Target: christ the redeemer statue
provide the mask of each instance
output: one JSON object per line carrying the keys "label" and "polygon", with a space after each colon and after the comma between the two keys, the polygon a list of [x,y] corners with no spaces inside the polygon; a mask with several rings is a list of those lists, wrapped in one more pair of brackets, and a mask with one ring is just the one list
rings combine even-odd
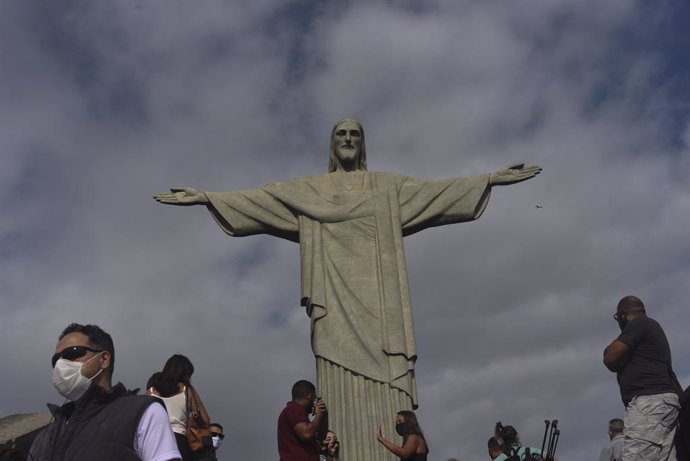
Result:
{"label": "christ the redeemer statue", "polygon": [[300,243],[301,265],[301,301],[311,319],[311,340],[317,368],[317,386],[329,409],[329,424],[341,441],[341,460],[391,460],[393,456],[377,443],[374,433],[383,422],[386,433],[391,434],[396,411],[418,407],[414,371],[416,350],[403,244],[403,237],[430,227],[475,220],[480,217],[488,202],[492,186],[513,184],[533,177],[541,171],[541,167],[517,165],[476,177],[428,181],[395,174],[367,171],[364,133],[360,122],[346,118],[335,125],[331,134],[329,172],[270,184],[260,188],[227,192],[200,192],[192,188],[172,189],[153,198],[162,203],[177,205],[205,205],[223,230],[230,236],[267,234]]}

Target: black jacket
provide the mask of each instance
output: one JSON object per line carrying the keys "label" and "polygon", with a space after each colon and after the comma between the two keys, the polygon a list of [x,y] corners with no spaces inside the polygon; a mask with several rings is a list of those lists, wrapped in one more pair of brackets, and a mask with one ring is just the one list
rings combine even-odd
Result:
{"label": "black jacket", "polygon": [[128,391],[122,383],[118,383],[107,391],[94,383],[77,405],[71,401],[60,407],[48,404],[54,419],[48,427],[36,437],[30,451],[28,460],[35,461],[140,461],[133,444],[139,421],[144,412],[152,403],[160,401],[152,397],[135,395],[136,392]]}

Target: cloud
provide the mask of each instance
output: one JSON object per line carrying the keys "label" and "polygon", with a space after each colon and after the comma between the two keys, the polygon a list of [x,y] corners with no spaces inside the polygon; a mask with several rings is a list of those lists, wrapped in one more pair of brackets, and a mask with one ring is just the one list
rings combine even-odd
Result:
{"label": "cloud", "polygon": [[404,2],[263,2],[122,2],[106,5],[77,1],[46,7],[30,1],[2,5],[0,49],[6,57],[0,77],[0,147],[4,155],[0,176],[0,285],[2,369],[8,371],[0,414],[41,411],[45,401],[57,401],[47,364],[60,330],[73,321],[100,324],[115,337],[118,366],[115,378],[138,388],[174,353],[188,354],[196,366],[195,382],[213,418],[223,423],[231,437],[222,449],[249,460],[275,457],[274,424],[295,379],[315,379],[307,316],[299,304],[299,246],[269,237],[228,238],[204,209],[163,207],[151,195],[184,184],[213,191],[242,189],[326,170],[329,129],[335,121],[352,114],[365,123],[369,168],[431,179],[482,174],[518,161],[543,165],[543,174],[524,184],[495,189],[485,214],[476,222],[431,229],[405,239],[418,349],[419,417],[435,457],[481,458],[496,420],[515,425],[530,445],[541,440],[544,419],[560,419],[559,458],[590,460],[606,442],[605,423],[623,413],[614,376],[601,365],[601,351],[618,332],[611,315],[620,296],[637,293],[665,328],[681,383],[690,381],[686,314],[690,191],[687,186],[690,119],[681,83],[689,74],[678,58],[688,47],[670,31],[682,31],[682,5],[649,8],[642,2],[537,1],[508,5],[485,2]]}

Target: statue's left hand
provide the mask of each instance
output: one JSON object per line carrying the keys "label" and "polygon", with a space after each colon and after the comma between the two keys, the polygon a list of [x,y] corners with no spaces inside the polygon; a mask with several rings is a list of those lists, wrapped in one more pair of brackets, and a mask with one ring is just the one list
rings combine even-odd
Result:
{"label": "statue's left hand", "polygon": [[499,170],[490,174],[489,183],[490,186],[500,186],[513,184],[527,180],[539,174],[543,169],[537,165],[526,166],[522,163],[499,169]]}
{"label": "statue's left hand", "polygon": [[184,187],[182,188],[171,188],[171,193],[163,193],[154,195],[154,199],[160,203],[185,206],[204,204],[210,203],[205,193],[196,190],[196,189],[189,187]]}

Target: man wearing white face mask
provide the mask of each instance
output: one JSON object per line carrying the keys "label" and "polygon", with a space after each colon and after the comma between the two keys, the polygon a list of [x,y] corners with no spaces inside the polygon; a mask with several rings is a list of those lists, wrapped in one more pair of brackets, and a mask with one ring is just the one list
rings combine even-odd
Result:
{"label": "man wearing white face mask", "polygon": [[62,406],[48,405],[53,417],[51,424],[35,438],[28,459],[35,461],[128,461],[180,461],[180,456],[165,409],[156,398],[145,396],[138,396],[127,390],[122,383],[111,384],[114,362],[114,349],[111,336],[96,325],[82,325],[73,323],[62,332],[52,358],[53,374],[53,383],[59,393],[69,401]]}
{"label": "man wearing white face mask", "polygon": [[217,423],[211,423],[209,426],[213,444],[213,453],[216,454],[218,449],[222,443],[225,437],[223,428],[221,424]]}

